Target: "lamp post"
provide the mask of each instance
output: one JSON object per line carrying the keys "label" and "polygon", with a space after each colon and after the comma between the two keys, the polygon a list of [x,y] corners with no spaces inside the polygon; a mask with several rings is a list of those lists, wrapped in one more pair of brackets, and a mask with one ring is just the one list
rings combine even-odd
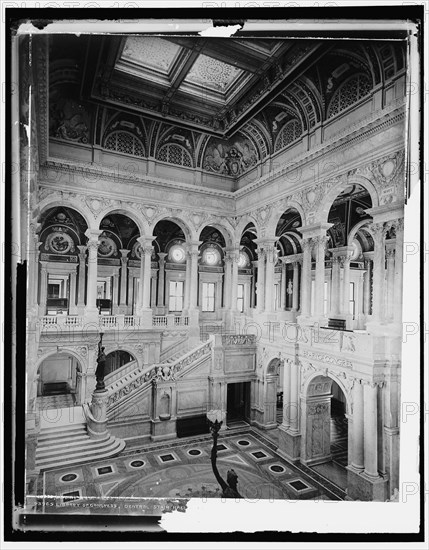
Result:
{"label": "lamp post", "polygon": [[100,340],[98,346],[97,366],[96,373],[96,378],[97,382],[95,391],[100,392],[105,391],[105,385],[104,381],[105,371],[106,356],[104,352],[105,347],[102,347],[103,332],[104,331],[100,330]]}
{"label": "lamp post", "polygon": [[222,489],[222,498],[244,498],[238,493],[237,486],[238,476],[232,468],[227,472],[227,481],[226,483],[220,475],[216,465],[217,453],[217,443],[220,429],[224,421],[220,420],[222,417],[222,410],[211,410],[207,412],[207,417],[209,428],[213,438],[213,444],[211,452],[211,461],[213,472],[218,482]]}

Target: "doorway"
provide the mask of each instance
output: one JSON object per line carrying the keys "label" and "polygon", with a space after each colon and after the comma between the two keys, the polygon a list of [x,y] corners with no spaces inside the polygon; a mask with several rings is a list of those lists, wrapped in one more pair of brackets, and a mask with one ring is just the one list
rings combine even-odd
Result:
{"label": "doorway", "polygon": [[230,424],[236,422],[250,422],[250,382],[240,382],[234,383],[227,384],[227,423]]}

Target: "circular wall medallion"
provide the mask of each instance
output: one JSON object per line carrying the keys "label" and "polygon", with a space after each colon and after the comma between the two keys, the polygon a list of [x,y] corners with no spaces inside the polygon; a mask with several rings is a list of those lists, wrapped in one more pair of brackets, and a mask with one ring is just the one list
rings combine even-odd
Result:
{"label": "circular wall medallion", "polygon": [[46,243],[46,248],[52,252],[56,254],[65,254],[75,248],[74,247],[73,240],[68,234],[60,232],[54,232],[48,236]]}
{"label": "circular wall medallion", "polygon": [[217,249],[213,247],[209,247],[204,250],[203,255],[203,262],[208,265],[215,265],[219,263],[220,259],[220,255]]}
{"label": "circular wall medallion", "polygon": [[382,171],[383,175],[387,178],[392,175],[393,172],[395,167],[395,164],[393,160],[388,160],[383,164],[382,169]]}
{"label": "circular wall medallion", "polygon": [[135,468],[139,468],[143,466],[145,464],[144,461],[140,460],[135,460],[130,463],[131,468],[132,467]]}
{"label": "circular wall medallion", "polygon": [[69,473],[69,474],[64,475],[61,477],[61,481],[68,482],[69,482],[73,481],[77,479],[78,475],[73,473]]}
{"label": "circular wall medallion", "polygon": [[186,256],[185,251],[182,245],[176,244],[171,247],[169,251],[169,258],[174,262],[175,262],[179,263],[184,261]]}
{"label": "circular wall medallion", "polygon": [[99,239],[98,254],[103,257],[109,257],[115,254],[117,250],[117,248],[115,242],[109,237],[105,236],[101,236]]}

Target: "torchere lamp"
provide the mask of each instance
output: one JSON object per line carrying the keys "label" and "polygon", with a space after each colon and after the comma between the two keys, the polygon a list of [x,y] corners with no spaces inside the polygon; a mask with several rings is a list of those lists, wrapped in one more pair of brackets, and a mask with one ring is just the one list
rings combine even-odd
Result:
{"label": "torchere lamp", "polygon": [[221,419],[222,417],[222,410],[211,410],[206,413],[210,431],[213,439],[213,444],[211,452],[211,461],[213,472],[218,482],[222,489],[222,497],[227,498],[242,498],[237,489],[237,481],[238,477],[233,469],[228,470],[227,475],[227,483],[221,476],[216,465],[217,453],[217,443],[219,432],[223,422]]}

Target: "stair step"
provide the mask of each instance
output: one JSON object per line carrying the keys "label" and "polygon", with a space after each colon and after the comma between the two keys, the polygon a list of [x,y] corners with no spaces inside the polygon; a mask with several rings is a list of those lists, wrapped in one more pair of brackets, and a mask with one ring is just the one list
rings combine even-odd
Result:
{"label": "stair step", "polygon": [[37,467],[41,469],[53,468],[57,469],[62,467],[85,463],[92,460],[101,460],[115,455],[122,451],[125,447],[125,442],[112,437],[110,444],[101,449],[94,449],[88,448],[82,449],[78,455],[72,456],[70,455],[59,461],[58,458],[41,459],[36,462]]}
{"label": "stair step", "polygon": [[74,442],[85,441],[88,437],[88,433],[82,433],[82,435],[76,435],[72,438],[68,437],[63,437],[44,439],[39,438],[38,443],[38,448],[44,448],[61,445],[67,445]]}
{"label": "stair step", "polygon": [[47,427],[43,427],[41,431],[41,434],[45,434],[59,432],[72,431],[81,428],[85,429],[86,424],[81,422],[79,423],[67,424],[59,426]]}
{"label": "stair step", "polygon": [[82,451],[88,448],[93,449],[103,447],[109,439],[110,435],[100,440],[96,440],[90,439],[88,435],[85,441],[71,442],[67,445],[62,444],[60,445],[54,445],[40,449],[41,448],[36,448],[36,459],[44,457],[56,456],[61,457],[67,455],[72,455]]}
{"label": "stair step", "polygon": [[44,430],[41,431],[38,440],[39,442],[46,441],[53,441],[59,439],[68,439],[78,437],[83,435],[87,435],[87,431],[86,431],[85,427],[70,431],[65,432],[61,430],[57,432],[44,433]]}

